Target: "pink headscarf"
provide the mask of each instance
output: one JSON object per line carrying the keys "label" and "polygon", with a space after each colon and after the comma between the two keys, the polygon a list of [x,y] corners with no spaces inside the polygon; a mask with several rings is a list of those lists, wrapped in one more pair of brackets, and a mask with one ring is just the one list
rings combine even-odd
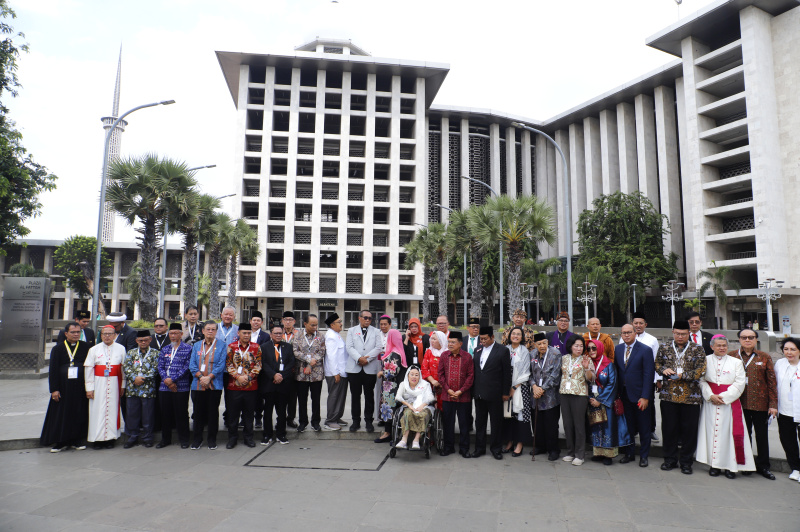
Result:
{"label": "pink headscarf", "polygon": [[597,350],[598,364],[602,358],[602,365],[597,367],[595,371],[598,374],[607,366],[612,362],[607,356],[603,356],[604,354],[604,344],[598,340],[588,340],[596,344]]}
{"label": "pink headscarf", "polygon": [[400,357],[402,366],[407,368],[407,362],[405,356],[404,346],[401,333],[395,329],[391,329],[387,334],[385,352],[381,360],[382,360],[389,356],[392,352],[397,353]]}

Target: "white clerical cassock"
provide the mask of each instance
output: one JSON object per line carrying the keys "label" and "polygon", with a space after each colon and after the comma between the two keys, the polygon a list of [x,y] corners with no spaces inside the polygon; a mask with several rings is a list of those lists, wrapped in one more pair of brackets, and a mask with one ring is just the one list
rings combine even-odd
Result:
{"label": "white clerical cassock", "polygon": [[123,346],[115,342],[109,346],[104,343],[99,343],[90,349],[85,360],[85,387],[87,392],[94,391],[94,399],[89,400],[89,427],[87,441],[94,442],[113,440],[120,436],[122,422],[120,414],[120,402],[121,390],[125,387],[124,378],[121,368],[126,352]]}
{"label": "white clerical cassock", "polygon": [[[700,416],[696,457],[697,461],[719,469],[726,469],[732,472],[743,471],[754,471],[755,467],[750,440],[747,436],[742,409],[739,399],[746,385],[746,374],[741,360],[726,355],[721,358],[713,354],[707,356],[707,367],[705,377],[699,382],[704,400]],[[710,395],[718,395],[724,400],[724,405],[716,405],[709,401]]]}

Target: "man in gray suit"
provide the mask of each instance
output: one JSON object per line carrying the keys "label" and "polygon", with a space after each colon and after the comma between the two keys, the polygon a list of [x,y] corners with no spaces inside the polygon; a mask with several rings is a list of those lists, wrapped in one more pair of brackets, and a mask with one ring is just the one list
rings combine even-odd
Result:
{"label": "man in gray suit", "polygon": [[369,310],[361,310],[359,317],[359,326],[353,327],[348,330],[346,341],[346,351],[348,356],[346,368],[351,395],[351,412],[353,422],[349,429],[352,433],[360,428],[361,414],[361,395],[364,394],[364,414],[366,431],[370,433],[374,432],[373,420],[374,406],[374,400],[373,391],[380,366],[379,355],[382,349],[382,344],[379,330],[371,326],[372,314]]}

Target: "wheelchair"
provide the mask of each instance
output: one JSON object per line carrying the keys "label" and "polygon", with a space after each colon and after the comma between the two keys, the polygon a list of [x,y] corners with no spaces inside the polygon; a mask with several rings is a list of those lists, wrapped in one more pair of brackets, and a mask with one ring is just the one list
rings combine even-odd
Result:
{"label": "wheelchair", "polygon": [[[435,402],[430,406],[433,406],[433,413],[426,427],[426,431],[420,436],[420,450],[423,451],[426,459],[430,459],[431,449],[434,448],[440,452],[444,447],[444,434],[442,416],[441,412],[435,408]],[[391,448],[389,454],[390,458],[396,458],[397,450],[396,444],[402,439],[403,431],[401,425],[401,420],[405,409],[405,405],[400,405],[393,411],[392,421]],[[412,451],[411,446],[406,449]]]}

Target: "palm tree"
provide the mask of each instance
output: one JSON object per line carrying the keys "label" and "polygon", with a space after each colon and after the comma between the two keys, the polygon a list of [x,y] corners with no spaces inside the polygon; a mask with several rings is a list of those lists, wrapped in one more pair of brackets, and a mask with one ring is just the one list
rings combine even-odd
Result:
{"label": "palm tree", "polygon": [[[554,274],[554,270],[561,266],[561,260],[557,258],[553,257],[542,261],[538,261],[532,258],[527,258],[523,260],[521,277],[529,284],[534,284],[538,285],[538,292],[540,307],[547,311],[552,308],[557,300],[560,299],[560,287],[555,281]],[[556,297],[552,297],[555,291]],[[547,303],[545,306],[545,299]]]}
{"label": "palm tree", "polygon": [[471,232],[479,242],[483,249],[497,246],[498,242],[502,242],[507,260],[508,299],[511,312],[522,308],[521,289],[520,285],[522,262],[525,257],[525,249],[542,243],[553,244],[556,238],[555,215],[552,206],[545,201],[534,196],[522,196],[515,198],[503,195],[491,198],[484,204],[489,213],[488,219],[479,223],[474,220],[470,227]]}
{"label": "palm tree", "polygon": [[430,297],[429,282],[431,275],[430,271],[435,262],[435,251],[431,241],[427,236],[428,228],[421,228],[415,235],[410,242],[405,245],[406,258],[404,266],[408,269],[412,269],[416,264],[420,264],[423,269],[423,293],[422,312],[423,316],[422,320],[424,324],[430,321]]}
{"label": "palm tree", "polygon": [[[450,213],[445,238],[446,253],[450,256],[457,257],[462,255],[465,251],[470,254],[472,262],[472,280],[469,284],[472,288],[472,295],[470,299],[469,313],[471,317],[481,317],[481,291],[483,261],[483,257],[477,251],[477,242],[469,232],[468,219],[472,210],[479,207],[474,207],[465,211],[454,211]],[[478,274],[478,284],[474,284],[476,267],[481,270]],[[459,289],[464,287],[459,283],[454,283],[453,290],[457,290],[454,285],[457,284]]]}
{"label": "palm tree", "polygon": [[217,319],[220,305],[219,300],[220,284],[219,280],[224,271],[226,260],[223,254],[222,250],[228,234],[233,233],[233,224],[230,216],[224,213],[215,213],[210,216],[209,222],[210,232],[202,235],[204,239],[202,242],[209,256],[209,275],[210,279],[208,309],[208,319]]}
{"label": "palm tree", "polygon": [[47,278],[51,275],[45,270],[36,268],[31,264],[19,263],[10,267],[8,272],[11,277],[42,277]]}
{"label": "palm tree", "polygon": [[141,279],[142,267],[141,262],[135,262],[132,266],[129,274],[123,283],[126,290],[129,295],[129,303],[133,305],[137,304],[141,298]]}
{"label": "palm tree", "polygon": [[211,278],[206,274],[200,274],[198,281],[197,307],[202,311],[204,306],[206,309],[206,316],[208,317],[209,311],[208,313],[210,298],[210,294]]}
{"label": "palm tree", "polygon": [[236,308],[236,296],[238,285],[238,267],[240,259],[245,260],[255,260],[260,253],[257,234],[244,219],[238,219],[233,226],[233,230],[228,233],[223,241],[222,254],[228,257],[228,293],[226,305]]}
{"label": "palm tree", "polygon": [[733,271],[731,267],[727,266],[717,266],[715,261],[711,261],[712,269],[702,270],[698,272],[698,279],[707,279],[697,290],[698,297],[707,292],[712,291],[715,302],[715,316],[717,320],[717,327],[722,329],[723,323],[723,319],[720,315],[720,310],[726,306],[727,302],[726,288],[729,290],[734,290],[738,296],[741,289],[740,285],[733,279],[728,278]]}
{"label": "palm tree", "polygon": [[174,227],[176,231],[182,234],[183,238],[184,271],[183,288],[183,297],[185,306],[196,305],[197,299],[195,288],[195,280],[197,269],[197,244],[204,239],[204,234],[210,232],[210,216],[220,205],[219,199],[207,194],[200,194],[193,190],[189,190],[185,195],[175,195],[176,205],[170,209],[170,228]]}
{"label": "palm tree", "polygon": [[196,181],[184,163],[165,158],[160,158],[154,154],[148,154],[138,159],[116,160],[111,163],[109,170],[109,184],[106,197],[113,209],[123,217],[129,225],[139,224],[137,229],[142,264],[140,303],[141,315],[144,320],[151,321],[155,320],[157,309],[158,275],[158,238],[163,232],[163,224],[168,205],[175,204],[174,197],[183,194],[197,185]]}
{"label": "palm tree", "polygon": [[437,293],[438,315],[448,315],[447,298],[448,258],[445,238],[447,229],[445,225],[441,223],[433,223],[428,226],[427,235],[434,252],[436,264],[437,286]]}

